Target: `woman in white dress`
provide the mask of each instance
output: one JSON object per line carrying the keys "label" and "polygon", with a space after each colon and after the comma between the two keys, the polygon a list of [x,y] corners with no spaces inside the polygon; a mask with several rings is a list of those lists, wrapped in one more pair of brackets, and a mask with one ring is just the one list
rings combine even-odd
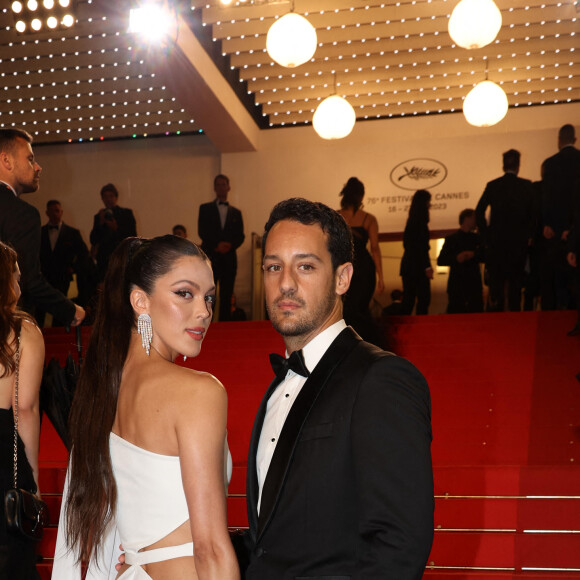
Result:
{"label": "woman in white dress", "polygon": [[232,468],[226,443],[227,396],[221,383],[212,375],[174,365],[178,353],[191,358],[198,355],[212,316],[215,288],[210,264],[204,253],[188,240],[169,235],[149,240],[131,237],[122,243],[111,258],[97,315],[71,412],[72,448],[52,578],[59,580],[80,579],[80,562],[90,562],[88,578],[116,578],[114,545],[122,542],[126,559],[117,577],[123,580],[143,579],[164,580],[239,580],[239,569],[227,529],[225,473],[227,463]]}

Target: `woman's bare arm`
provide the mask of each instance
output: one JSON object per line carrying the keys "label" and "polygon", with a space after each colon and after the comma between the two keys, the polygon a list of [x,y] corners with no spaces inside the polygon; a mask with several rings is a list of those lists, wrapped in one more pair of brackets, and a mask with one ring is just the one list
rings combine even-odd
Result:
{"label": "woman's bare arm", "polygon": [[368,229],[371,253],[375,266],[378,280],[377,285],[377,289],[380,294],[384,289],[384,283],[381,252],[378,237],[378,222],[375,216],[368,214],[370,219]]}
{"label": "woman's bare arm", "polygon": [[227,525],[226,495],[224,487],[224,443],[226,435],[227,403],[227,395],[222,385],[212,375],[198,376],[192,379],[192,388],[187,390],[178,408],[179,415],[176,422],[176,428],[184,489],[188,504],[194,548],[196,570],[200,580],[239,580],[240,576],[236,557],[229,535]]}
{"label": "woman's bare arm", "polygon": [[[26,456],[32,468],[34,479],[38,488],[39,483],[38,474],[38,462],[40,427],[39,404],[39,393],[44,363],[45,349],[43,337],[39,329],[34,324],[24,321],[22,325],[21,336],[21,347],[19,378],[18,409],[19,433],[25,447]],[[37,493],[40,495],[40,488]]]}

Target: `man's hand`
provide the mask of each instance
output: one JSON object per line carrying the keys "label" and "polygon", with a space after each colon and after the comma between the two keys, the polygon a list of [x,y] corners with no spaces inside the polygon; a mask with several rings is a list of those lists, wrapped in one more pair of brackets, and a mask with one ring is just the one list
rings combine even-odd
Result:
{"label": "man's hand", "polygon": [[568,230],[566,230],[562,232],[561,239],[563,241],[567,241],[570,231]]}
{"label": "man's hand", "polygon": [[550,226],[544,226],[543,230],[543,234],[544,238],[548,239],[552,239],[555,235],[554,231],[553,230]]}
{"label": "man's hand", "polygon": [[223,254],[224,254],[228,253],[231,249],[232,248],[232,244],[228,242],[224,241],[220,241],[222,242],[219,242],[216,248],[216,252]]}
{"label": "man's hand", "polygon": [[430,267],[425,270],[425,274],[428,278],[432,280],[434,277],[434,272],[432,267]]}
{"label": "man's hand", "polygon": [[459,253],[456,258],[457,262],[462,263],[469,260],[473,259],[473,258],[475,254],[473,251],[467,251],[467,250]]}
{"label": "man's hand", "polygon": [[572,252],[569,252],[567,255],[567,260],[570,266],[575,267],[577,267],[577,258],[576,253]]}
{"label": "man's hand", "polygon": [[75,314],[71,324],[72,327],[75,327],[81,324],[84,319],[86,315],[86,313],[84,309],[80,306],[79,305],[75,305]]}

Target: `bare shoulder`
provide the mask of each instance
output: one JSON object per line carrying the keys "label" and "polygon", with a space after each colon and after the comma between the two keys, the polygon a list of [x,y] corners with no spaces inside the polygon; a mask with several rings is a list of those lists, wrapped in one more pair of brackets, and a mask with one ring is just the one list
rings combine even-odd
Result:
{"label": "bare shoulder", "polygon": [[174,366],[168,380],[168,386],[171,391],[173,400],[179,405],[185,405],[189,407],[192,403],[198,406],[204,402],[218,404],[225,404],[227,401],[227,396],[225,388],[217,378],[209,373],[198,371],[184,367]]}
{"label": "bare shoulder", "polygon": [[27,320],[23,320],[21,328],[21,342],[22,348],[39,355],[40,356],[44,357],[45,346],[44,342],[44,338],[41,331],[36,324]]}
{"label": "bare shoulder", "polygon": [[378,221],[376,217],[372,214],[368,212],[365,212],[365,216],[370,226],[371,224],[373,225],[378,224]]}

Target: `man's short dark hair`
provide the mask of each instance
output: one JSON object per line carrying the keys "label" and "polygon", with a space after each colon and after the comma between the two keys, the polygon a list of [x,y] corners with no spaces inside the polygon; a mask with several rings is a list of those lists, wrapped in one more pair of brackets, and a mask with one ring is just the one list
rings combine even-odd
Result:
{"label": "man's short dark hair", "polygon": [[575,140],[575,129],[573,125],[569,124],[565,124],[560,128],[558,136],[560,142],[564,144],[573,144]]}
{"label": "man's short dark hair", "polygon": [[228,183],[226,184],[230,185],[230,181],[228,177],[226,175],[222,174],[218,174],[214,179],[214,188],[216,187],[218,178],[219,179],[223,179]]}
{"label": "man's short dark hair", "polygon": [[108,191],[113,193],[117,199],[119,196],[119,194],[117,189],[115,185],[111,183],[108,183],[102,187],[100,193],[101,197],[103,197],[103,194]]}
{"label": "man's short dark hair", "polygon": [[520,152],[514,149],[511,149],[503,153],[503,169],[506,171],[512,170],[511,171],[519,169],[520,163]]}
{"label": "man's short dark hair", "polygon": [[475,215],[475,210],[473,209],[465,209],[459,213],[459,225],[462,225],[465,219],[471,217]]}
{"label": "man's short dark hair", "polygon": [[344,263],[353,262],[353,244],[351,231],[344,219],[338,212],[319,202],[314,202],[301,198],[291,198],[277,204],[272,210],[266,225],[262,240],[262,258],[264,255],[268,233],[277,222],[284,220],[296,221],[304,225],[318,225],[327,236],[327,247],[331,257],[332,265],[334,270]]}
{"label": "man's short dark hair", "polygon": [[12,128],[10,129],[0,129],[0,151],[5,152],[12,152],[14,146],[18,138],[25,140],[28,144],[33,142],[33,137],[29,133],[22,129],[16,128]]}
{"label": "man's short dark hair", "polygon": [[62,205],[61,202],[55,199],[50,199],[52,200],[47,201],[46,206],[47,211],[51,206],[58,205]]}

